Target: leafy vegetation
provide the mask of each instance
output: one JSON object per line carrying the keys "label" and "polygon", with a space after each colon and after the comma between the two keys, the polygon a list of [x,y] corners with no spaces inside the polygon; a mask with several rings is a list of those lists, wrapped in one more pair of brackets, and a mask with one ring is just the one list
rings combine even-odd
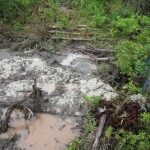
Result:
{"label": "leafy vegetation", "polygon": [[94,106],[100,103],[100,97],[98,96],[90,96],[92,97],[85,96],[84,99],[86,103],[87,106],[90,107]]}
{"label": "leafy vegetation", "polygon": [[104,143],[107,145],[105,148],[106,149],[111,149],[111,148],[117,150],[129,150],[133,149],[144,150],[148,150],[150,147],[150,138],[149,134],[150,130],[149,126],[150,120],[150,113],[142,113],[139,119],[141,121],[139,125],[140,126],[141,124],[142,128],[136,133],[135,133],[131,131],[127,131],[123,129],[118,129],[116,130],[109,126],[105,132],[105,138],[103,140],[105,141],[110,140],[113,144],[111,146],[113,145],[113,148],[112,147],[106,148],[108,145],[110,143]]}

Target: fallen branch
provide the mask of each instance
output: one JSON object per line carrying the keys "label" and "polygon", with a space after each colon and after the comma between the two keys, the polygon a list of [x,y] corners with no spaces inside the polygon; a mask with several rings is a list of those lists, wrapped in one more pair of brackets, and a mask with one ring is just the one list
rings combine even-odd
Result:
{"label": "fallen branch", "polygon": [[100,31],[100,29],[92,28],[76,28],[73,30],[80,31]]}
{"label": "fallen branch", "polygon": [[[55,30],[51,30],[47,32],[50,32],[48,33],[55,34],[62,34],[75,35],[84,35],[89,36],[95,34],[93,33],[89,33],[75,32],[71,32],[61,31]],[[94,33],[97,35],[98,35],[98,33]]]}
{"label": "fallen branch", "polygon": [[106,119],[106,116],[108,115],[104,114],[103,114],[100,119],[99,124],[99,125],[95,139],[93,144],[91,150],[97,150],[98,148],[98,146],[100,139],[103,129]]}
{"label": "fallen branch", "polygon": [[93,39],[89,39],[77,38],[73,38],[59,37],[52,37],[49,39],[56,40],[63,40],[76,41],[93,41]]}
{"label": "fallen branch", "polygon": [[113,57],[105,57],[103,58],[96,58],[96,61],[112,61],[116,59]]}
{"label": "fallen branch", "polygon": [[96,49],[90,50],[92,49],[86,49],[86,51],[97,52],[107,52],[108,53],[115,52],[115,50],[102,49]]}
{"label": "fallen branch", "polygon": [[59,37],[52,37],[49,39],[54,40],[63,40],[76,41],[97,41],[95,40],[100,41],[109,41],[113,39],[108,38],[93,38],[89,39],[81,38],[73,38]]}
{"label": "fallen branch", "polygon": [[[84,51],[94,53],[101,53],[99,52],[107,53],[111,53],[115,52],[115,50],[103,49],[98,48],[100,49],[96,48],[98,49],[94,48],[91,49],[87,48],[76,47],[78,50],[84,52]],[[76,49],[76,51],[77,51],[77,50]]]}
{"label": "fallen branch", "polygon": [[[87,28],[87,26],[85,25],[78,25],[77,28],[70,28],[70,30],[77,31],[88,31],[86,30],[91,31],[100,31],[100,29],[92,28]],[[55,30],[60,28],[56,27],[58,26],[49,26],[49,29],[55,29]]]}

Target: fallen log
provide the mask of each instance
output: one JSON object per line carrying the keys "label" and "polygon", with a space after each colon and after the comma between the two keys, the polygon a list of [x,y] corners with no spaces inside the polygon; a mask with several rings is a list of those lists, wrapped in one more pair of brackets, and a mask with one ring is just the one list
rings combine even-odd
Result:
{"label": "fallen log", "polygon": [[96,135],[94,142],[92,146],[91,150],[97,150],[98,148],[98,146],[100,139],[103,129],[106,119],[107,115],[105,114],[103,114],[100,119],[99,124]]}

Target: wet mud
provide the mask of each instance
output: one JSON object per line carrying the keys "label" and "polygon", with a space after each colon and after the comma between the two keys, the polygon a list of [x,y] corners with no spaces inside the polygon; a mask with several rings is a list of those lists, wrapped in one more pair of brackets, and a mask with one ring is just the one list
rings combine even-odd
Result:
{"label": "wet mud", "polygon": [[[18,140],[16,143],[18,147],[18,148],[22,149],[31,150],[41,150],[39,149],[47,150],[51,149],[52,150],[61,150],[65,149],[66,146],[71,140],[79,135],[79,131],[77,130],[72,130],[72,128],[74,128],[78,125],[75,120],[74,118],[68,117],[62,117],[54,115],[39,113],[35,115],[32,119],[28,120],[24,120],[24,114],[17,110],[14,110],[11,120],[9,124],[9,129],[7,132],[0,135],[0,138],[6,139],[16,134],[19,136]],[[6,112],[6,108],[5,110],[4,108],[3,113]]]}
{"label": "wet mud", "polygon": [[[36,150],[40,149],[47,150],[63,150],[66,146],[74,137],[79,136],[79,132],[76,127],[79,125],[78,122],[82,123],[81,122],[82,116],[86,113],[86,108],[81,108],[80,105],[84,102],[83,100],[85,95],[90,96],[99,96],[107,100],[111,100],[117,96],[117,95],[113,89],[109,84],[105,84],[101,79],[92,73],[96,71],[97,65],[88,55],[84,55],[80,53],[73,53],[67,50],[60,53],[50,53],[47,51],[30,50],[21,52],[11,53],[6,49],[2,49],[4,50],[0,50],[0,109],[11,106],[13,103],[21,101],[25,97],[31,93],[33,84],[36,79],[36,86],[42,90],[42,96],[39,100],[40,109],[36,109],[36,104],[35,106],[36,99],[32,100],[32,98],[28,100],[24,105],[32,110],[33,110],[34,116],[29,119],[26,118],[23,113],[16,110],[12,113],[11,119],[9,123],[9,127],[7,132],[0,135],[0,140],[7,139],[15,134],[19,135],[19,139],[15,142],[18,148],[28,150]],[[5,111],[1,112],[1,117],[3,117]],[[57,114],[55,115],[49,115],[51,114]]]}
{"label": "wet mud", "polygon": [[9,49],[0,49],[0,60],[5,59],[10,59],[14,57],[13,53],[11,53]]}
{"label": "wet mud", "polygon": [[[48,97],[47,104],[43,100],[42,107],[42,112],[56,113],[63,114],[68,114],[73,115],[84,114],[84,110],[81,110],[80,105],[83,101],[84,95],[91,96],[96,95],[104,98],[107,100],[113,99],[117,95],[113,89],[113,88],[106,84],[99,78],[92,74],[95,69],[96,69],[96,65],[89,56],[78,53],[73,54],[72,52],[68,53],[68,49],[60,54],[49,54],[47,51],[47,55],[50,58],[45,58],[45,50],[43,57],[42,52],[31,50],[29,51],[20,52],[13,54],[12,58],[2,59],[0,62],[0,74],[1,72],[0,79],[0,102],[4,104],[5,103],[10,104],[15,101],[19,101],[22,98],[27,95],[31,89],[35,78],[37,82],[37,86],[47,93]],[[92,64],[95,67],[91,67]]]}

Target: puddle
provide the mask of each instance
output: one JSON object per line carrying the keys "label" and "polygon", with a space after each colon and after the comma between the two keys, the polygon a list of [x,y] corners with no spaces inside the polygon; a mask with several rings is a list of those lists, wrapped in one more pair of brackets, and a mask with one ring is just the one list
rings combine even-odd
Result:
{"label": "puddle", "polygon": [[47,94],[51,94],[54,90],[55,92],[55,84],[47,84],[43,86],[42,90],[46,91],[47,92],[49,93]]}
{"label": "puddle", "polygon": [[64,52],[64,54],[59,56],[55,56],[55,58],[61,65],[66,66],[70,66],[77,70],[78,71],[80,71],[84,73],[91,73],[95,72],[97,68],[96,64],[90,57],[90,56],[82,54],[76,54]]}
{"label": "puddle", "polygon": [[34,117],[29,121],[24,122],[26,121],[23,118],[23,114],[17,110],[13,112],[12,117],[10,124],[9,124],[11,128],[5,133],[0,135],[1,138],[7,138],[16,133],[16,134],[20,135],[20,137],[16,144],[17,144],[19,148],[27,150],[64,150],[67,144],[73,139],[79,135],[79,131],[77,130],[73,130],[71,129],[78,125],[74,121],[68,118],[64,120],[57,116],[47,114],[39,113],[41,114],[36,114],[36,117]]}
{"label": "puddle", "polygon": [[69,83],[64,86],[66,87],[68,91],[70,91],[75,88],[75,85],[73,83]]}
{"label": "puddle", "polygon": [[8,49],[0,49],[0,59],[8,59],[13,58],[13,54],[10,53]]}

